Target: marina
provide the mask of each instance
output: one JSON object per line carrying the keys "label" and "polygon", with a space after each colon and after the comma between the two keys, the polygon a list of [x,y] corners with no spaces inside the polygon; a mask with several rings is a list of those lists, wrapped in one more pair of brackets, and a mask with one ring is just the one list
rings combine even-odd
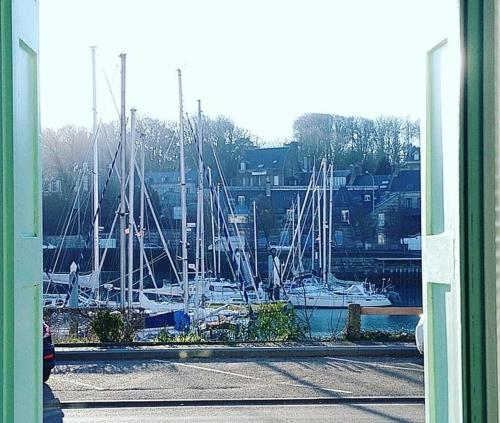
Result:
{"label": "marina", "polygon": [[[120,54],[120,76],[119,137],[113,147],[108,144],[108,156],[100,157],[100,125],[97,110],[96,78],[96,48],[92,46],[92,172],[87,162],[79,169],[66,217],[61,216],[62,235],[48,237],[44,249],[44,308],[98,308],[123,311],[139,310],[146,315],[146,327],[152,337],[167,329],[165,319],[172,321],[174,315],[186,324],[175,325],[175,334],[197,332],[202,327],[219,323],[250,329],[262,305],[277,303],[285,310],[295,309],[293,316],[305,317],[309,337],[338,336],[345,323],[344,312],[350,304],[377,307],[419,303],[419,254],[413,253],[415,242],[395,256],[381,251],[373,253],[369,244],[354,240],[348,249],[343,238],[353,238],[360,230],[360,223],[351,222],[350,209],[344,205],[347,197],[345,171],[335,171],[333,162],[326,157],[309,165],[310,172],[303,171],[300,188],[294,175],[296,193],[284,190],[281,199],[284,213],[278,218],[269,214],[271,190],[286,184],[279,175],[266,179],[265,194],[247,204],[244,194],[235,196],[234,187],[223,172],[224,164],[211,139],[207,139],[201,100],[197,101],[197,113],[194,119],[184,113],[182,70],[177,71],[178,101],[178,169],[171,186],[176,194],[172,209],[174,218],[169,227],[156,199],[158,194],[146,169],[145,153],[148,147],[138,127],[137,110],[126,106],[127,54]],[[369,327],[391,331],[406,330],[415,320],[370,318],[365,322]],[[103,215],[109,188],[117,183],[114,219],[105,221]],[[241,179],[242,185],[262,186],[260,176],[268,173],[258,170]],[[256,167],[262,169],[275,152],[271,147],[269,159],[253,158],[241,162],[238,172],[244,176],[253,160],[264,161]],[[412,273],[410,286],[402,286],[394,273],[394,268]],[[380,204],[391,202],[394,195],[389,192],[379,199]],[[374,216],[374,185],[372,195],[364,194],[364,201],[370,200]],[[385,226],[384,214],[378,213],[378,228]],[[271,168],[283,159],[279,154],[268,164]],[[286,149],[291,155],[298,148],[292,143]],[[410,298],[404,298],[407,289],[415,289]],[[381,179],[379,189],[387,189],[387,182]],[[108,161],[106,174],[101,171],[103,162]],[[190,169],[185,166],[188,161],[194,166]],[[77,222],[77,236],[73,235]]]}

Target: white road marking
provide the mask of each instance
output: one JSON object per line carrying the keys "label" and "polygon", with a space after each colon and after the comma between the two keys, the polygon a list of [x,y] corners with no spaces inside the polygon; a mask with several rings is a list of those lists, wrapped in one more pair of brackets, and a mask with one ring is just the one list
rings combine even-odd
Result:
{"label": "white road marking", "polygon": [[347,362],[351,363],[360,364],[376,367],[388,368],[400,370],[404,370],[420,372],[424,373],[424,369],[420,368],[406,367],[390,365],[386,365],[384,364],[367,362],[354,360],[338,358],[334,357],[328,357],[329,360],[333,360]]}
{"label": "white road marking", "polygon": [[169,364],[191,368],[202,370],[223,374],[235,376],[248,379],[257,380],[262,380],[259,378],[255,377],[241,374],[237,373],[213,369],[200,366],[193,365],[182,363],[172,363],[172,362]]}
{"label": "white road marking", "polygon": [[[213,372],[223,374],[259,381],[265,381],[264,379],[252,376],[245,375],[243,374],[225,371],[210,368],[189,364],[159,360],[154,361],[180,366]],[[296,384],[284,381],[276,383],[290,386],[306,388],[314,389],[314,387],[309,386],[305,384]],[[319,389],[326,390],[334,392],[350,394],[353,392],[349,391],[331,388],[317,387]]]}

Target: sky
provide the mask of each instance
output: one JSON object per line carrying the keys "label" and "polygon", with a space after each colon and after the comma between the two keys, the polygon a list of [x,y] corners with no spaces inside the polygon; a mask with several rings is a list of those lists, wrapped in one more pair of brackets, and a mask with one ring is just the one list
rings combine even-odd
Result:
{"label": "sky", "polygon": [[386,114],[419,117],[423,108],[425,89],[425,52],[440,41],[439,23],[443,16],[438,3],[430,0],[288,0],[210,0],[40,0],[40,82],[42,127],[56,128],[68,124],[92,127],[91,45],[97,45],[97,106],[99,119],[106,122],[117,118],[116,104],[120,102],[119,53],[127,53],[127,109],[136,108],[139,114],[169,120],[178,120],[178,90],[176,69],[182,69],[185,112],[194,114],[200,98],[204,113],[212,117],[222,114],[232,118],[237,125],[249,130],[264,143],[272,144],[293,138],[293,120],[304,113],[325,113],[371,117]]}

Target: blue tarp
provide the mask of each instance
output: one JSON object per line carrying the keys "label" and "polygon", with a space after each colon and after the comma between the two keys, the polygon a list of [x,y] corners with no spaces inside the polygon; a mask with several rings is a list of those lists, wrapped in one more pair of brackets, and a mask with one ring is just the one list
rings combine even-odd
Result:
{"label": "blue tarp", "polygon": [[175,325],[175,329],[178,331],[184,331],[189,328],[190,324],[190,320],[189,315],[188,315],[182,311],[176,311],[172,314],[174,314]]}
{"label": "blue tarp", "polygon": [[158,328],[170,326],[175,326],[176,322],[174,318],[174,312],[168,312],[153,316],[149,316],[145,318],[145,329],[154,328]]}

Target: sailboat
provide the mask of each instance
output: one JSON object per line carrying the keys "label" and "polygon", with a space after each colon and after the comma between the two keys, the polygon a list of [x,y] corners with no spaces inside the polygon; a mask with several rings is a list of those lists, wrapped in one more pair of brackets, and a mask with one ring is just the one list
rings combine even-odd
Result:
{"label": "sailboat", "polygon": [[[393,305],[386,294],[377,290],[374,284],[368,282],[352,281],[338,279],[332,272],[332,261],[333,191],[333,165],[329,166],[329,178],[326,160],[323,160],[317,174],[313,171],[305,199],[298,213],[297,226],[294,232],[293,243],[297,243],[299,262],[302,267],[301,259],[303,252],[300,245],[302,233],[301,222],[305,213],[308,196],[311,192],[310,208],[312,209],[310,235],[312,243],[311,273],[303,273],[301,268],[297,270],[291,270],[294,277],[291,281],[284,284],[284,294],[292,305],[299,308],[346,308],[350,304],[358,304],[362,306],[382,307]],[[318,258],[319,276],[315,275],[313,271],[315,266],[316,252],[315,245],[318,240]],[[329,182],[329,211],[327,214],[327,188]],[[315,236],[314,225],[317,218],[318,237]],[[288,254],[295,258],[295,246],[292,246],[292,251]],[[322,188],[318,185],[322,173]]]}

